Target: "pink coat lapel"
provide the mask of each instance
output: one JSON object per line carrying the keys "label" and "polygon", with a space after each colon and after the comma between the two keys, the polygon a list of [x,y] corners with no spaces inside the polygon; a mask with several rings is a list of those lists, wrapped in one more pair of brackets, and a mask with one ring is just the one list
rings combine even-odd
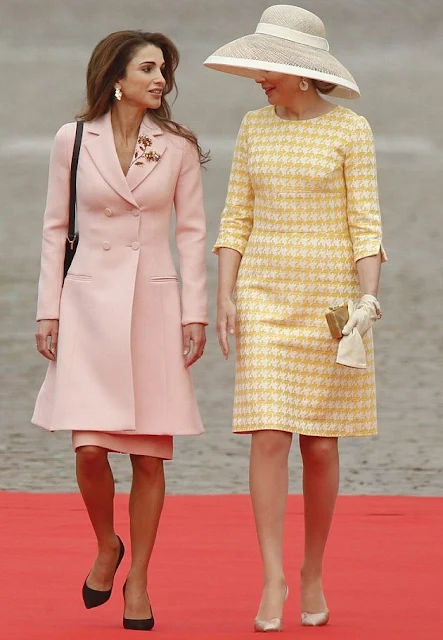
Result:
{"label": "pink coat lapel", "polygon": [[147,114],[142,121],[139,133],[139,142],[143,135],[148,143],[145,148],[149,158],[142,157],[142,149],[145,145],[138,142],[135,151],[137,155],[130,167],[126,177],[123,173],[116,152],[111,120],[110,111],[103,116],[87,124],[88,139],[84,140],[84,145],[102,176],[118,194],[133,205],[137,207],[137,203],[132,193],[139,185],[154,169],[159,162],[167,146],[166,138],[162,129],[151,121]]}
{"label": "pink coat lapel", "polygon": [[[166,140],[163,130],[157,125],[146,115],[141,123],[139,135],[139,141],[136,146],[133,162],[130,167],[126,177],[127,183],[131,191],[134,191],[140,184],[155,168],[159,163],[167,145]],[[147,157],[143,157],[143,149],[145,149]],[[137,158],[134,157],[137,152]]]}
{"label": "pink coat lapel", "polygon": [[121,168],[116,151],[110,116],[110,111],[103,116],[87,124],[87,132],[92,135],[84,142],[84,146],[87,150],[97,168],[103,177],[114,190],[123,198],[129,202],[134,206],[138,206],[136,202]]}

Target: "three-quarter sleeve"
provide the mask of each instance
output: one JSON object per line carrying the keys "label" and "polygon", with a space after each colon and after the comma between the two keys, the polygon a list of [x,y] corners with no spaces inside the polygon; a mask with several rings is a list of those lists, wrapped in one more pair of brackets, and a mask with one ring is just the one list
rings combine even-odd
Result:
{"label": "three-quarter sleeve", "polygon": [[248,136],[247,123],[248,113],[242,120],[235,147],[225,206],[222,215],[219,234],[213,250],[216,254],[221,247],[234,249],[243,256],[253,225],[254,193],[249,174],[248,165]]}
{"label": "three-quarter sleeve", "polygon": [[345,158],[344,171],[347,196],[347,212],[348,224],[353,248],[355,262],[367,256],[377,255],[380,251],[382,261],[386,261],[387,257],[382,245],[382,230],[379,203],[374,140],[370,125],[364,117],[359,117],[358,123],[353,130]]}
{"label": "three-quarter sleeve", "polygon": [[58,319],[62,287],[66,239],[69,219],[70,161],[68,153],[67,132],[68,125],[64,125],[57,133],[54,140],[50,157],[48,186],[46,206],[44,215],[40,274],[38,290],[37,320],[46,319]]}
{"label": "three-quarter sleeve", "polygon": [[204,210],[200,162],[195,146],[183,138],[183,156],[181,169],[175,190],[174,203],[176,214],[176,243],[180,261],[180,272],[182,283],[182,325],[194,323],[208,324],[207,296],[206,283],[206,254],[205,250],[206,236],[206,222]]}

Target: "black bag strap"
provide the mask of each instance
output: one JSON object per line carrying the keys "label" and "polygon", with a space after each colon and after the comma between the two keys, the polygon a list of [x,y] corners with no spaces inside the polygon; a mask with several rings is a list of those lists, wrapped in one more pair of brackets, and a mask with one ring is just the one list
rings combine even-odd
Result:
{"label": "black bag strap", "polygon": [[69,220],[68,235],[68,241],[72,244],[76,238],[75,225],[76,201],[76,180],[78,163],[84,123],[83,121],[77,121],[75,138],[71,163],[70,182]]}

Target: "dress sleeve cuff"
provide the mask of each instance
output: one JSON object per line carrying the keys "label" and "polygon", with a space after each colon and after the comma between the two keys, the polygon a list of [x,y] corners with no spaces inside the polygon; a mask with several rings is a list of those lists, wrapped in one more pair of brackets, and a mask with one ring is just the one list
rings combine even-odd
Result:
{"label": "dress sleeve cuff", "polygon": [[217,241],[212,249],[213,253],[217,255],[220,248],[227,248],[235,250],[242,256],[244,252],[248,241],[241,239],[235,239],[231,237],[229,240],[225,241],[223,239],[217,240]]}
{"label": "dress sleeve cuff", "polygon": [[387,254],[382,244],[380,242],[372,246],[368,246],[366,243],[365,246],[360,248],[354,246],[354,258],[355,262],[366,257],[374,256],[380,253],[381,257],[381,263],[385,263],[388,259]]}

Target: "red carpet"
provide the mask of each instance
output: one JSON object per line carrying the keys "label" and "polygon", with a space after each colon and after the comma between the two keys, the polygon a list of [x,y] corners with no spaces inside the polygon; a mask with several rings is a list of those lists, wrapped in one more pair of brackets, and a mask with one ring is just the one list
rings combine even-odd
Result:
{"label": "red carpet", "polygon": [[[396,639],[439,640],[443,638],[442,578],[443,558],[443,498],[340,497],[327,556],[325,587],[331,614],[330,626],[319,629],[304,629],[299,626],[298,571],[302,547],[302,505],[300,497],[292,496],[289,502],[286,546],[287,576],[291,590],[285,611],[285,637],[336,640]],[[116,579],[115,590],[109,603],[97,610],[85,611],[81,599],[80,588],[94,556],[94,538],[78,495],[52,495],[0,493],[1,520],[0,529],[0,639],[8,640],[114,640],[141,636],[121,628],[122,601],[121,588],[128,563],[126,556]],[[152,567],[150,593],[157,622],[154,634],[167,639],[219,639],[240,640],[257,637],[251,629],[260,593],[259,560],[248,496],[168,497]],[[126,508],[127,496],[119,495],[116,500],[117,531],[128,542]]]}

